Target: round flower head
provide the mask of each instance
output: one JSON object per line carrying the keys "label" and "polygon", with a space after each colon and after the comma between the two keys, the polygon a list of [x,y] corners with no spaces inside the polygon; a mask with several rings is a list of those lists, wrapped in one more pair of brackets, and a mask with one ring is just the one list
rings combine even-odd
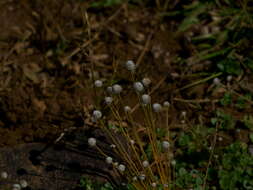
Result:
{"label": "round flower head", "polygon": [[108,86],[106,90],[108,92],[106,93],[112,94],[113,93],[113,89],[112,86]]}
{"label": "round flower head", "polygon": [[144,78],[142,79],[142,83],[145,87],[149,87],[150,83],[151,85],[151,80],[148,78]]}
{"label": "round flower head", "polygon": [[132,179],[133,181],[137,181],[137,177],[135,175]]}
{"label": "round flower head", "polygon": [[113,99],[112,97],[105,97],[105,102],[108,106],[109,105],[112,103]]}
{"label": "round flower head", "polygon": [[226,79],[229,83],[232,79],[233,78],[232,75],[228,75]]}
{"label": "round flower head", "polygon": [[27,181],[25,180],[20,180],[20,184],[22,188],[26,188],[28,185]]}
{"label": "round flower head", "polygon": [[163,106],[168,108],[169,106],[170,108],[170,103],[167,101],[166,100],[163,104]]}
{"label": "round flower head", "polygon": [[135,141],[131,139],[130,142],[133,146],[135,143]]}
{"label": "round flower head", "polygon": [[154,111],[156,112],[160,112],[162,110],[162,106],[158,103],[154,103],[152,106]]}
{"label": "round flower head", "polygon": [[3,179],[7,179],[8,177],[8,173],[4,171],[2,173],[1,171],[0,177]]}
{"label": "round flower head", "polygon": [[174,167],[176,165],[176,161],[174,160],[172,160],[171,163]]}
{"label": "round flower head", "polygon": [[168,184],[163,184],[163,185],[166,189],[168,186]]}
{"label": "round flower head", "polygon": [[116,84],[112,86],[112,90],[114,94],[120,94],[122,91],[122,87],[120,85]]}
{"label": "round flower head", "polygon": [[96,139],[92,137],[88,139],[88,144],[93,147],[94,146],[96,146]]}
{"label": "round flower head", "polygon": [[130,112],[131,110],[132,109],[128,106],[124,106],[124,111],[126,112]]}
{"label": "round flower head", "polygon": [[93,118],[96,120],[101,118],[102,116],[102,115],[101,111],[98,110],[94,110],[93,113]]}
{"label": "round flower head", "polygon": [[146,105],[151,103],[151,98],[148,94],[144,94],[141,96],[142,102],[145,106]]}
{"label": "round flower head", "polygon": [[118,166],[118,169],[122,172],[124,172],[126,168],[125,165],[121,164]]}
{"label": "round flower head", "polygon": [[154,181],[151,185],[152,187],[156,187],[157,185]]}
{"label": "round flower head", "polygon": [[103,82],[101,80],[97,80],[94,82],[96,88],[97,87],[102,87],[103,86]]}
{"label": "round flower head", "polygon": [[115,144],[111,144],[110,147],[112,148],[116,148],[116,145]]}
{"label": "round flower head", "polygon": [[181,113],[183,117],[186,117],[187,112],[186,111],[182,111]]}
{"label": "round flower head", "polygon": [[12,190],[21,190],[21,185],[19,184],[13,184],[12,187],[13,187]]}
{"label": "round flower head", "polygon": [[145,174],[141,174],[139,177],[139,178],[141,181],[145,180],[146,177]]}
{"label": "round flower head", "polygon": [[149,166],[149,162],[146,160],[142,162],[143,167],[145,167],[145,168]]}
{"label": "round flower head", "polygon": [[215,85],[219,85],[220,83],[220,79],[218,78],[214,78],[213,82]]}
{"label": "round flower head", "polygon": [[110,157],[106,157],[106,162],[107,164],[111,164],[113,161],[114,160]]}
{"label": "round flower head", "polygon": [[144,89],[144,87],[142,83],[140,82],[135,82],[133,86],[136,92],[142,92]]}
{"label": "round flower head", "polygon": [[168,149],[170,147],[170,143],[167,141],[163,141],[162,144],[163,149]]}
{"label": "round flower head", "polygon": [[127,69],[128,70],[134,72],[136,68],[136,67],[135,63],[131,60],[128,60],[125,65]]}

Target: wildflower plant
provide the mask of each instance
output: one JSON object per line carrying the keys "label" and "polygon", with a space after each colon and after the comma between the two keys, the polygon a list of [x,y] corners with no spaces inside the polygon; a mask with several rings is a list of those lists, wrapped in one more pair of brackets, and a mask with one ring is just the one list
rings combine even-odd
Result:
{"label": "wildflower plant", "polygon": [[[97,109],[93,111],[92,117],[94,122],[107,134],[113,154],[108,154],[96,143],[96,139],[93,137],[88,138],[88,143],[92,148],[96,148],[104,157],[105,162],[113,167],[114,174],[122,179],[122,183],[127,182],[128,187],[138,190],[147,190],[159,187],[160,189],[169,190],[172,185],[173,171],[174,165],[170,164],[173,162],[173,143],[170,138],[168,123],[168,111],[170,108],[170,103],[167,101],[161,104],[156,102],[152,104],[152,100],[149,89],[151,81],[149,78],[142,79],[141,82],[136,81],[137,76],[135,74],[136,67],[133,61],[127,61],[125,66],[127,71],[131,73],[131,79],[133,83],[131,87],[132,91],[135,95],[138,102],[136,106],[132,108],[125,103],[122,93],[124,88],[120,84],[115,84],[108,86],[104,86],[105,90],[102,94],[105,94],[104,100],[106,108],[110,110],[110,114],[106,113],[105,115],[102,110]],[[143,122],[139,123],[135,121],[135,112],[138,109],[142,115]],[[108,120],[109,115],[113,118],[109,119],[118,124],[113,127],[109,127]],[[158,134],[161,131],[168,131],[162,135]],[[165,121],[161,120],[166,117]]]}

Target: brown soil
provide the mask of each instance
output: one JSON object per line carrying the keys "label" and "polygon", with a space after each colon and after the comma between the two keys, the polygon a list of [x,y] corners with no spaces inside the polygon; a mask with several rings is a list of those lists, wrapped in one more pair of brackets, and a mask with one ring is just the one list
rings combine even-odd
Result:
{"label": "brown soil", "polygon": [[[21,144],[32,143],[49,143],[57,139],[61,133],[73,127],[81,129],[89,119],[89,112],[92,104],[94,95],[91,85],[91,71],[92,65],[95,67],[97,78],[108,78],[114,74],[114,79],[123,84],[129,82],[128,76],[120,65],[130,58],[138,63],[138,71],[142,77],[148,76],[153,80],[152,87],[159,87],[159,93],[154,92],[154,98],[160,102],[166,99],[171,100],[173,107],[171,114],[172,122],[176,122],[182,110],[187,110],[193,122],[208,118],[210,110],[214,109],[211,103],[199,103],[200,109],[195,103],[182,101],[186,99],[204,99],[207,95],[215,100],[223,92],[216,92],[212,94],[207,94],[210,84],[206,83],[181,91],[178,89],[202,77],[190,75],[196,70],[208,70],[212,65],[206,64],[203,69],[203,63],[198,63],[181,68],[173,61],[180,55],[191,55],[193,50],[183,34],[175,34],[174,29],[177,23],[167,20],[161,21],[153,9],[128,7],[124,4],[113,8],[87,9],[89,2],[73,0],[66,1],[58,0],[33,1],[29,0],[20,1],[16,0],[1,0],[0,5],[0,86],[0,147],[16,147]],[[253,83],[253,77],[249,75],[243,79],[248,90]],[[242,117],[239,110],[235,115]],[[253,113],[251,106],[247,113]],[[130,99],[130,104],[136,104]]]}

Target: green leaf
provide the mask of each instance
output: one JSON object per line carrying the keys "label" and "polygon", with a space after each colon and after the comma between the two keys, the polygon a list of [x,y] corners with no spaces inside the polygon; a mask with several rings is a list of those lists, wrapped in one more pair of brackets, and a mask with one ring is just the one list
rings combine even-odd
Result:
{"label": "green leaf", "polygon": [[245,62],[244,63],[253,73],[253,60],[249,58],[246,58]]}
{"label": "green leaf", "polygon": [[223,97],[220,101],[223,106],[226,106],[232,103],[232,94],[230,92],[226,92]]}
{"label": "green leaf", "polygon": [[189,144],[191,140],[191,137],[188,135],[184,133],[183,132],[179,139],[179,145],[181,146],[185,146]]}
{"label": "green leaf", "polygon": [[252,143],[253,143],[253,133],[250,133],[249,136]]}
{"label": "green leaf", "polygon": [[238,75],[242,74],[243,71],[240,64],[237,60],[229,59],[225,59],[221,61],[217,64],[217,67],[223,72],[228,73],[226,74]]}

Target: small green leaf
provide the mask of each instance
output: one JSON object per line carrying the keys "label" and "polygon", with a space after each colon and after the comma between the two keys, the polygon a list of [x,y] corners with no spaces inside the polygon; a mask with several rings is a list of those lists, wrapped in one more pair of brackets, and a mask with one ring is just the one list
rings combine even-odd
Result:
{"label": "small green leaf", "polygon": [[253,133],[250,133],[249,136],[252,143],[253,143]]}

